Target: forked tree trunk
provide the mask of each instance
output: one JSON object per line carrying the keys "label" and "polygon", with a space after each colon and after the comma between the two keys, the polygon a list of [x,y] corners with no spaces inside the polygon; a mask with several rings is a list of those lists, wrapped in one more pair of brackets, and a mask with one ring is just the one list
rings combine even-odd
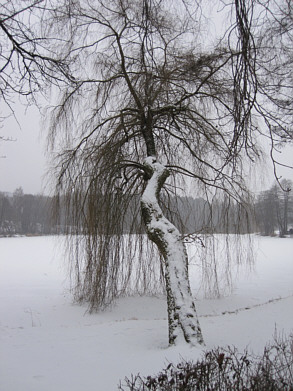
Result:
{"label": "forked tree trunk", "polygon": [[183,336],[185,341],[193,345],[204,345],[201,329],[199,324],[194,302],[191,292],[188,275],[188,260],[185,245],[178,230],[163,214],[158,202],[159,193],[164,183],[169,175],[169,172],[166,167],[156,161],[155,157],[148,157],[145,161],[145,169],[148,174],[149,180],[143,193],[141,201],[142,213],[148,236],[157,246],[165,262],[165,277],[167,298],[169,330],[169,344],[175,344]]}

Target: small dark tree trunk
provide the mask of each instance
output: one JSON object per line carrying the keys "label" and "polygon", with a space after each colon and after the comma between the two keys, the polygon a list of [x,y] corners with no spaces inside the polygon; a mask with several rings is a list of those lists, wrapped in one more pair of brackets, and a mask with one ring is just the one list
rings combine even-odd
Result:
{"label": "small dark tree trunk", "polygon": [[169,344],[175,344],[183,336],[185,341],[193,345],[204,345],[201,329],[199,324],[194,302],[191,292],[188,275],[188,261],[186,249],[182,237],[177,229],[163,214],[158,202],[159,193],[164,183],[169,175],[169,171],[161,164],[156,162],[156,158],[151,156],[145,159],[145,168],[149,178],[141,200],[142,213],[148,236],[157,246],[165,262],[165,276],[168,311],[169,333]]}

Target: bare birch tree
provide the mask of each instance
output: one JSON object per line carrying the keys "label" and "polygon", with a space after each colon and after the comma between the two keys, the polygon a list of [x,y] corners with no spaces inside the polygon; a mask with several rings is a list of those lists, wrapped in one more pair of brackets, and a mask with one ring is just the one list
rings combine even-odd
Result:
{"label": "bare birch tree", "polygon": [[[203,345],[203,338],[188,280],[188,259],[183,236],[171,221],[166,218],[162,210],[162,202],[183,186],[186,178],[195,181],[195,185],[222,192],[240,202],[245,200],[246,191],[243,179],[243,168],[247,161],[253,162],[260,154],[255,137],[265,132],[273,143],[278,139],[292,139],[292,134],[276,114],[268,111],[262,104],[272,96],[264,89],[268,74],[258,55],[266,50],[258,45],[254,15],[254,1],[235,0],[232,6],[232,14],[235,18],[227,32],[228,41],[209,42],[209,49],[202,46],[200,40],[201,25],[195,2],[163,0],[112,0],[106,1],[64,0],[50,8],[55,27],[66,43],[61,49],[71,65],[72,84],[62,91],[60,103],[54,110],[51,128],[51,143],[56,149],[55,162],[59,200],[67,205],[69,228],[74,235],[78,233],[73,262],[76,281],[76,292],[80,300],[89,301],[91,310],[107,305],[124,291],[131,278],[134,258],[138,255],[138,284],[146,289],[152,282],[154,257],[145,257],[143,235],[130,235],[141,231],[136,225],[140,211],[148,238],[156,245],[161,258],[159,266],[163,271],[167,296],[170,344],[175,344],[182,336],[187,343]],[[123,235],[130,210],[132,215],[128,238]],[[258,129],[257,116],[265,123],[264,129]]]}

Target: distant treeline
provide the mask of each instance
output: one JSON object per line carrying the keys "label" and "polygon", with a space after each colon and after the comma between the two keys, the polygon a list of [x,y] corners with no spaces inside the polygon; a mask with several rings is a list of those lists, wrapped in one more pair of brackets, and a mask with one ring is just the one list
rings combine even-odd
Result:
{"label": "distant treeline", "polygon": [[17,188],[13,194],[0,193],[0,236],[27,235],[47,235],[59,232],[58,231],[58,227],[52,223],[52,198],[47,196],[39,195],[24,194],[21,188]]}
{"label": "distant treeline", "polygon": [[[163,209],[167,216],[184,234],[195,233],[248,233],[259,232],[264,235],[273,235],[277,229],[282,237],[293,229],[293,199],[290,192],[282,192],[276,186],[261,193],[254,202],[244,205],[237,204],[227,199],[207,201],[202,198],[182,197],[172,197],[166,201],[162,200]],[[74,219],[70,219],[66,203],[62,198],[58,200],[59,208],[58,219],[54,218],[55,198],[39,195],[24,194],[21,188],[17,188],[13,194],[0,193],[0,236],[29,235],[45,235],[74,232]],[[128,218],[124,227],[125,233],[133,232],[133,225],[135,233],[144,233],[139,212],[135,214],[135,224],[133,224],[133,211],[138,209],[139,197],[135,197],[126,212]]]}
{"label": "distant treeline", "polygon": [[261,192],[258,196],[254,206],[258,230],[262,235],[269,236],[274,235],[277,230],[280,237],[290,234],[293,235],[293,196],[292,191],[293,185],[292,181],[283,178],[280,183],[282,186],[274,185],[269,189]]}

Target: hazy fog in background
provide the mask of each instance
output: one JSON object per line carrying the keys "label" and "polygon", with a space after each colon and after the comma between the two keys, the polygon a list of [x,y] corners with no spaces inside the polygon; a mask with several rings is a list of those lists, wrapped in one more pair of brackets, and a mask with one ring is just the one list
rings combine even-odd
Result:
{"label": "hazy fog in background", "polygon": [[[46,155],[46,129],[41,129],[43,127],[40,114],[37,108],[33,107],[26,108],[25,106],[17,105],[15,113],[19,123],[11,116],[3,120],[0,130],[0,135],[13,140],[11,141],[0,141],[0,192],[12,192],[19,187],[23,188],[24,193],[36,194],[43,193],[48,195],[52,193],[52,186],[49,185],[47,172],[49,167],[48,162],[48,155]],[[266,165],[259,165],[252,179],[252,191],[258,191],[269,188],[274,181],[273,168],[269,158],[268,157]],[[287,146],[279,156],[279,160],[283,163],[293,166],[293,146]],[[278,174],[284,178],[293,180],[293,170],[283,168],[279,168]]]}
{"label": "hazy fog in background", "polygon": [[1,141],[0,146],[0,191],[12,192],[18,187],[22,187],[25,193],[30,193],[35,194],[44,192],[49,194],[49,189],[46,189],[46,182],[44,177],[47,169],[46,160],[46,132],[41,130],[41,118],[37,108],[31,107],[27,109],[19,105],[15,113],[16,119],[11,116],[3,121],[0,131],[0,135],[12,140],[10,141]]}
{"label": "hazy fog in background", "polygon": [[[48,155],[46,158],[46,129],[42,129],[42,124],[41,117],[38,111],[34,106],[27,109],[19,104],[13,105],[19,125],[13,117],[7,118],[0,124],[0,135],[15,140],[13,141],[0,141],[0,191],[13,192],[17,187],[22,187],[25,193],[37,194],[38,193],[50,194],[53,186],[49,186],[47,173],[48,169]],[[221,36],[229,25],[229,13],[223,12],[222,5],[218,3],[210,2],[205,12],[212,27],[209,32],[211,41],[217,36]],[[251,179],[251,189],[256,192],[271,187],[274,180],[273,166],[269,158],[269,150],[268,147],[266,151],[268,156],[266,163],[253,167]],[[287,146],[278,157],[280,162],[289,165],[293,166],[293,144],[291,147]],[[278,169],[278,176],[284,178],[293,180],[293,170],[280,167]],[[1,105],[0,114],[2,118],[4,109]]]}

